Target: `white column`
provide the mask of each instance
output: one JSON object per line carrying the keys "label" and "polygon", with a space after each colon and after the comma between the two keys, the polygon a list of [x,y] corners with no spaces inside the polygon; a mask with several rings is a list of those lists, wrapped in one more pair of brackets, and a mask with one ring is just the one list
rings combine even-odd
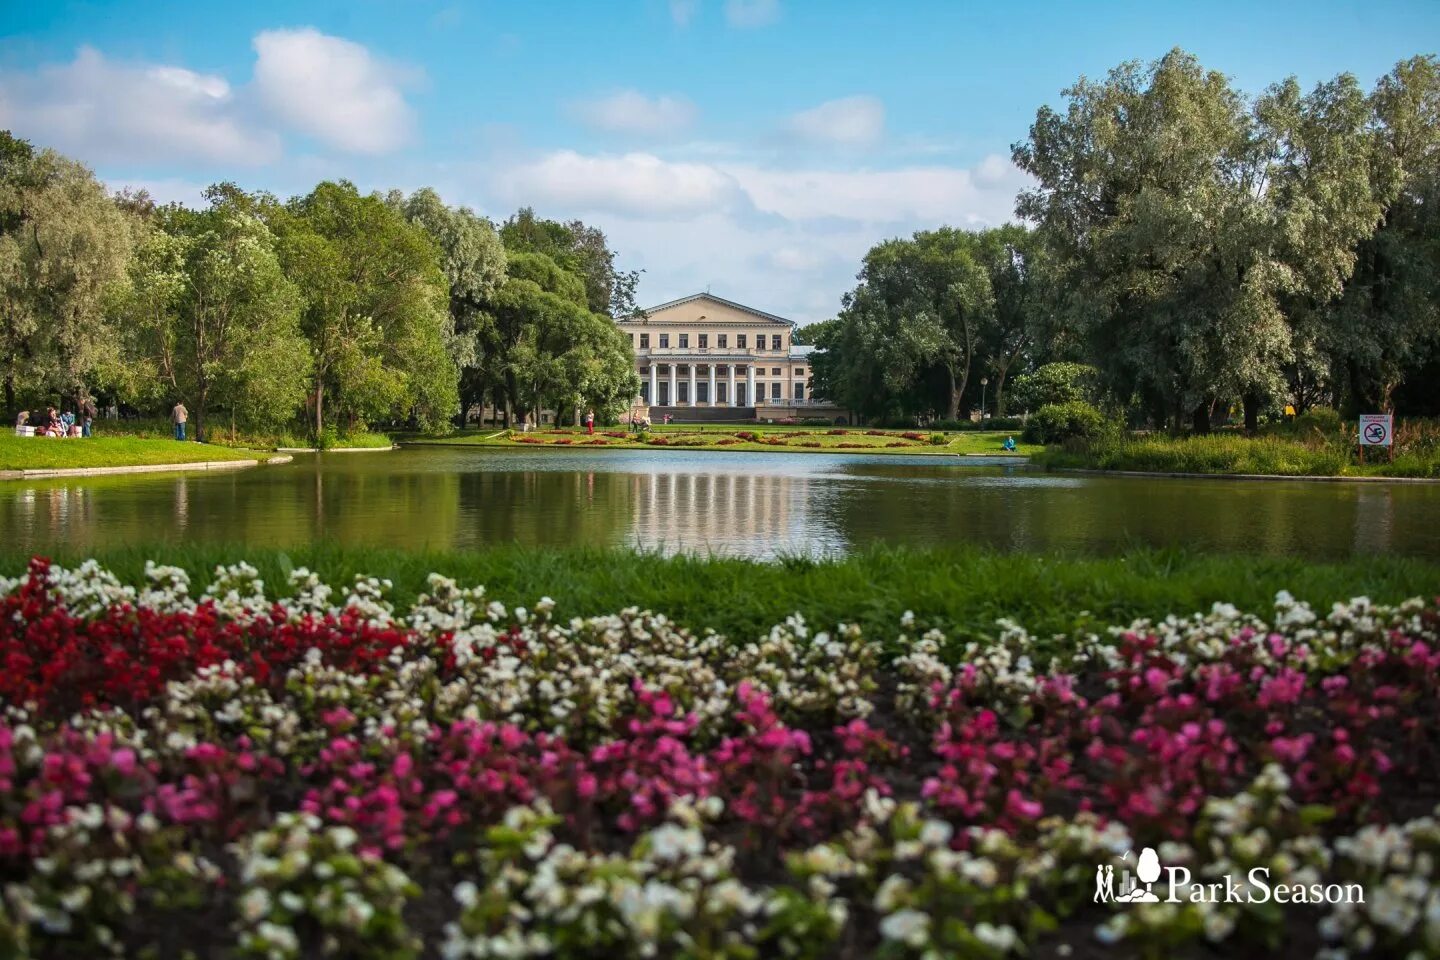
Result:
{"label": "white column", "polygon": [[712,362],[709,366],[708,404],[712,407],[716,405],[716,375],[715,364]]}
{"label": "white column", "polygon": [[652,361],[649,370],[649,405],[658,405],[658,364]]}
{"label": "white column", "polygon": [[752,357],[751,361],[747,366],[747,400],[750,406],[758,406],[758,402],[755,393],[756,388],[755,379],[755,364]]}
{"label": "white column", "polygon": [[678,378],[677,365],[673,362],[669,365],[670,375],[670,388],[669,405],[673,406],[678,404]]}
{"label": "white column", "polygon": [[697,406],[696,387],[696,366],[693,362],[688,365],[689,378],[688,397],[688,404],[691,406]]}
{"label": "white column", "polygon": [[736,395],[736,378],[735,365],[733,362],[728,365],[728,401],[731,406],[738,406],[738,399]]}

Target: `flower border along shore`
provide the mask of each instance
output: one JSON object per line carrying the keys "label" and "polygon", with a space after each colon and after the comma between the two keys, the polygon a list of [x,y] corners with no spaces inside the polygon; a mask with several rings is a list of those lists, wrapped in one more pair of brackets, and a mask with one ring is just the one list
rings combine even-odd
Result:
{"label": "flower border along shore", "polygon": [[1041,642],[1003,621],[989,643],[958,643],[907,615],[891,637],[863,637],[853,625],[816,632],[797,615],[760,638],[722,638],[637,609],[559,623],[549,600],[512,609],[437,575],[409,611],[392,608],[384,581],[362,577],[341,592],[297,569],[284,597],[271,597],[251,566],[223,567],[203,594],[192,595],[186,570],[149,565],[144,586],[129,587],[92,562],[67,570],[36,559],[25,576],[0,584],[0,956],[443,957],[781,957],[990,958],[1104,949],[1130,957],[1212,948],[1327,957],[1440,956],[1440,824],[1435,820],[1440,613],[1421,599],[1385,608],[1360,598],[1319,613],[1281,593],[1268,623],[1229,608]]}

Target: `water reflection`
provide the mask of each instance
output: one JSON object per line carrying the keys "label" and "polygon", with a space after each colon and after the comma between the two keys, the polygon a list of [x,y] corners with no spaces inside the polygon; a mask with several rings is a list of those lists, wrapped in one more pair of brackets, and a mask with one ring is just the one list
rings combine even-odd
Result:
{"label": "water reflection", "polygon": [[466,549],[497,543],[610,545],[768,557],[792,553],[836,554],[867,543],[978,544],[1015,551],[1063,550],[1106,551],[1142,544],[1330,557],[1386,551],[1440,557],[1440,487],[1425,485],[1207,481],[1051,476],[1018,468],[1012,463],[954,459],[697,452],[505,452],[423,446],[390,453],[301,457],[289,466],[202,474],[88,478],[80,481],[0,482],[0,541],[32,551],[185,540],[284,546],[313,542]]}

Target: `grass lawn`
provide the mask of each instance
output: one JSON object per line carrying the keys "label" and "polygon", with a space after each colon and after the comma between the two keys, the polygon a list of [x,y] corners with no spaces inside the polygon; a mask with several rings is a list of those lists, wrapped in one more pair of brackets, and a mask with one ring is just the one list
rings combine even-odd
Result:
{"label": "grass lawn", "polygon": [[[1079,630],[1101,630],[1107,625],[1207,610],[1217,601],[1268,617],[1276,591],[1283,589],[1325,611],[1331,603],[1363,595],[1377,602],[1394,602],[1413,596],[1433,597],[1440,589],[1440,563],[1380,555],[1336,563],[1313,563],[1301,558],[1221,556],[1175,551],[1138,551],[1112,557],[1052,557],[980,551],[873,548],[833,562],[796,559],[768,562],[727,558],[665,557],[622,550],[503,547],[463,553],[317,547],[286,551],[239,546],[161,546],[103,550],[95,558],[127,582],[141,583],[146,559],[182,566],[193,574],[197,594],[217,565],[246,560],[260,569],[270,595],[284,594],[287,571],[304,565],[337,587],[364,573],[393,580],[392,599],[405,606],[424,590],[427,574],[438,571],[467,585],[485,584],[488,596],[510,605],[532,605],[543,596],[554,598],[561,618],[609,613],[629,604],[661,612],[694,631],[709,629],[733,637],[756,637],[798,611],[817,627],[856,622],[877,639],[895,637],[902,614],[912,610],[921,626],[942,628],[954,640],[995,634],[996,619],[1011,618],[1040,637]],[[0,574],[17,575],[29,559],[26,554],[0,550]],[[53,559],[72,566],[90,554],[58,551]]]}
{"label": "grass lawn", "polygon": [[[293,424],[291,429],[275,430],[257,433],[243,428],[238,429],[232,440],[229,424],[216,420],[209,426],[207,442],[213,445],[236,447],[252,450],[272,450],[280,447],[295,448],[307,448],[313,446],[313,442],[302,426]],[[164,418],[141,418],[95,421],[94,430],[97,437],[121,436],[165,440],[172,439],[173,428],[169,420]],[[388,448],[393,444],[388,434],[363,430],[335,436],[330,445],[337,447]],[[189,428],[194,432],[193,420]]]}
{"label": "grass lawn", "polygon": [[1278,436],[1249,437],[1231,434],[1183,437],[1159,436],[1134,437],[1094,444],[1087,450],[1070,450],[1057,447],[1046,449],[1031,461],[1042,467],[1209,474],[1254,474],[1288,476],[1371,476],[1440,478],[1440,450],[1427,443],[1401,446],[1393,462],[1375,462],[1384,454],[1371,454],[1372,463],[1359,465],[1352,449],[1341,442],[1309,442]]}
{"label": "grass lawn", "polygon": [[598,429],[592,438],[583,429],[560,428],[521,433],[513,431],[477,430],[445,438],[417,438],[412,442],[515,448],[527,448],[714,449],[748,452],[866,453],[920,455],[1004,454],[1003,444],[1007,437],[1016,438],[1018,455],[1038,452],[1041,447],[1020,443],[1018,435],[999,431],[979,432],[884,431],[855,428],[810,428],[783,426],[713,426],[672,425],[656,427],[640,438],[619,428]]}
{"label": "grass lawn", "polygon": [[20,437],[12,435],[0,436],[0,470],[85,468],[168,464],[267,458],[267,454],[240,448],[230,448],[196,443],[134,437],[116,437],[68,438]]}

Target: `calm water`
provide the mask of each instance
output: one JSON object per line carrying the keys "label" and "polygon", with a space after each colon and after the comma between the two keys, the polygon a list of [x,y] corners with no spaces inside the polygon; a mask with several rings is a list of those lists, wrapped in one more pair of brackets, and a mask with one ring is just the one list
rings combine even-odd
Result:
{"label": "calm water", "polygon": [[498,543],[618,545],[756,556],[839,553],[875,541],[920,544],[976,543],[1010,550],[1113,550],[1140,544],[1328,557],[1383,551],[1440,558],[1440,485],[1336,484],[1073,477],[1041,474],[1010,463],[958,458],[624,451],[574,453],[414,447],[395,452],[298,456],[291,465],[209,474],[146,475],[59,481],[0,481],[0,540],[7,546],[40,551],[60,546],[84,548],[185,540],[287,546],[319,541],[408,547],[469,548]]}

